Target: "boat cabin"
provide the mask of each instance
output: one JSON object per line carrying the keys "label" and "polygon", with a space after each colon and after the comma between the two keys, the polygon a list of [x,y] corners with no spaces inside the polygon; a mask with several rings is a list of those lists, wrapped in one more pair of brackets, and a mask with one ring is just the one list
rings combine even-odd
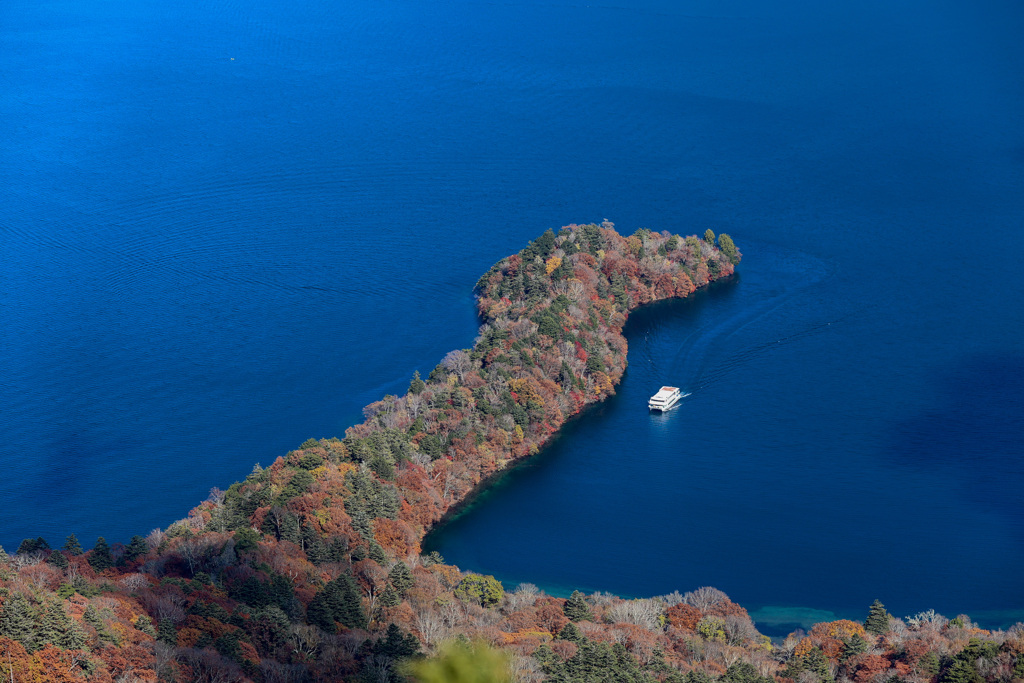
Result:
{"label": "boat cabin", "polygon": [[680,398],[680,390],[678,387],[664,386],[654,395],[649,399],[649,409],[664,411],[672,407]]}

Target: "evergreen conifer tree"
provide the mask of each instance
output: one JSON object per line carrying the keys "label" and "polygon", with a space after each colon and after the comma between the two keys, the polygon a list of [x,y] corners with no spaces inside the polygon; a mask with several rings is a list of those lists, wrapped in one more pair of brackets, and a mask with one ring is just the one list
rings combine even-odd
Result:
{"label": "evergreen conifer tree", "polygon": [[573,622],[577,622],[583,620],[589,620],[592,618],[589,606],[585,600],[584,596],[579,590],[575,590],[563,606],[563,613]]}
{"label": "evergreen conifer tree", "polygon": [[175,627],[172,620],[168,618],[160,619],[158,630],[157,640],[159,641],[173,646],[177,644],[177,635]]}
{"label": "evergreen conifer tree", "polygon": [[[1017,655],[1017,659],[1013,669],[1013,679],[1024,679],[1024,653],[1022,653]],[[936,662],[935,671],[939,670],[938,669],[937,657],[935,657]],[[924,659],[922,656],[922,662]],[[934,653],[932,653],[934,657]]]}
{"label": "evergreen conifer tree", "polygon": [[773,683],[775,679],[768,677],[762,677],[751,663],[747,662],[736,662],[730,666],[719,680],[720,683]]}
{"label": "evergreen conifer tree", "polygon": [[138,535],[134,535],[125,549],[124,558],[125,562],[131,562],[144,555],[148,552],[148,545],[144,537]]}
{"label": "evergreen conifer tree", "polygon": [[782,677],[798,680],[801,674],[805,672],[816,674],[822,683],[830,683],[834,682],[829,666],[829,661],[819,646],[814,646],[805,655],[794,657],[790,660],[788,666],[779,673]]}
{"label": "evergreen conifer tree", "polygon": [[370,559],[382,565],[387,563],[387,556],[382,547],[375,540],[371,540],[369,544],[369,549],[368,554]]}
{"label": "evergreen conifer tree", "polygon": [[71,533],[67,538],[61,549],[73,556],[82,554],[84,550],[77,538],[75,534]]}
{"label": "evergreen conifer tree", "polygon": [[807,654],[804,658],[803,669],[818,675],[823,683],[828,683],[834,680],[829,669],[829,662],[819,646],[814,646]]}
{"label": "evergreen conifer tree", "polygon": [[[935,652],[929,651],[921,656],[918,661],[917,668],[919,672],[930,678],[938,674],[940,667],[940,662],[938,657]],[[1024,657],[1019,660],[1024,662]]]}
{"label": "evergreen conifer tree", "polygon": [[47,557],[47,562],[60,569],[64,569],[68,567],[69,563],[62,551],[54,551]]}
{"label": "evergreen conifer tree", "polygon": [[615,304],[624,309],[628,307],[628,298],[626,290],[626,281],[620,273],[616,272],[611,277],[610,293],[615,297]]}
{"label": "evergreen conifer tree", "polygon": [[307,608],[306,621],[310,624],[318,627],[327,633],[335,633],[337,629],[330,598],[327,594],[327,586],[323,590],[317,594],[309,604]]}
{"label": "evergreen conifer tree", "polygon": [[314,597],[307,610],[307,622],[316,625],[328,633],[335,633],[335,621],[348,628],[366,628],[366,617],[363,611],[359,590],[352,576],[344,574],[335,580],[331,581]]}
{"label": "evergreen conifer tree", "polygon": [[[291,513],[289,513],[284,516],[281,526],[280,535],[281,540],[289,541],[298,545],[301,541],[301,532],[298,517]],[[309,477],[308,473],[301,472]]]}
{"label": "evergreen conifer tree", "polygon": [[98,630],[102,629],[103,625],[103,621],[95,607],[91,603],[86,606],[83,615],[83,620]]}
{"label": "evergreen conifer tree", "polygon": [[63,609],[62,603],[52,599],[41,607],[42,618],[37,631],[37,642],[41,645],[49,643],[54,644],[59,637],[66,629],[68,625],[68,618]]}
{"label": "evergreen conifer tree", "polygon": [[301,530],[302,546],[308,560],[317,566],[331,561],[330,554],[319,533],[309,524],[303,524]]}
{"label": "evergreen conifer tree", "polygon": [[136,618],[134,624],[135,628],[141,632],[154,637],[158,635],[157,631],[153,624],[152,620],[146,615],[141,615]]}
{"label": "evergreen conifer tree", "polygon": [[15,592],[5,600],[0,610],[0,635],[20,643],[31,653],[35,648],[36,632],[34,612],[25,596],[20,592]]}
{"label": "evergreen conifer tree", "polygon": [[385,637],[377,641],[372,648],[373,654],[391,659],[396,659],[413,656],[419,653],[419,641],[410,634],[403,634],[400,628],[392,622],[388,627]]}
{"label": "evergreen conifer tree", "polygon": [[114,562],[109,545],[103,537],[98,537],[95,545],[89,556],[88,563],[97,571],[102,571],[110,568],[114,566]]}
{"label": "evergreen conifer tree", "polygon": [[881,635],[885,633],[889,630],[889,622],[890,616],[881,602],[876,598],[869,609],[869,614],[863,626],[867,632],[877,635]]}
{"label": "evergreen conifer tree", "polygon": [[254,550],[259,547],[259,542],[262,538],[260,533],[249,527],[245,527],[237,530],[234,534],[235,546],[236,552],[244,552]]}
{"label": "evergreen conifer tree", "polygon": [[49,601],[44,607],[43,616],[39,629],[37,642],[41,645],[47,643],[52,644],[61,649],[70,650],[80,649],[84,647],[85,639],[82,629],[66,612],[62,601],[54,599]]}
{"label": "evergreen conifer tree", "polygon": [[34,539],[24,539],[19,546],[16,554],[29,554],[38,551],[47,550],[51,549],[47,541],[41,537],[38,537]]}
{"label": "evergreen conifer tree", "polygon": [[728,234],[723,233],[719,235],[718,240],[719,247],[722,252],[730,261],[734,266],[740,262],[741,256],[732,239]]}
{"label": "evergreen conifer tree", "polygon": [[394,607],[401,603],[397,592],[395,590],[391,585],[387,585],[381,594],[379,600],[379,604],[383,607]]}
{"label": "evergreen conifer tree", "polygon": [[60,641],[56,645],[61,648],[67,650],[83,650],[86,646],[86,637],[83,629],[79,622],[73,618],[69,618],[69,625],[67,630],[63,635]]}
{"label": "evergreen conifer tree", "polygon": [[421,415],[417,417],[410,426],[408,430],[408,434],[412,436],[425,431],[426,427],[425,423]]}
{"label": "evergreen conifer tree", "polygon": [[435,550],[421,557],[422,566],[427,567],[439,564],[444,564],[445,562],[444,557],[437,551]]}
{"label": "evergreen conifer tree", "polygon": [[868,642],[856,632],[852,637],[844,642],[844,646],[839,661],[844,662],[852,657],[865,652],[868,650]]}
{"label": "evergreen conifer tree", "polygon": [[388,578],[391,584],[395,589],[399,596],[404,596],[409,589],[414,585],[414,580],[412,574],[407,565],[403,562],[399,561],[394,566],[389,573]]}
{"label": "evergreen conifer tree", "polygon": [[425,390],[426,386],[425,382],[421,378],[418,370],[416,370],[409,386],[409,392],[416,395],[420,394]]}
{"label": "evergreen conifer tree", "polygon": [[685,683],[713,683],[714,679],[709,674],[702,670],[694,669],[687,673],[684,678]]}
{"label": "evergreen conifer tree", "polygon": [[532,656],[546,669],[549,666],[555,665],[559,660],[558,656],[550,647],[547,643],[542,643],[534,652]]}
{"label": "evergreen conifer tree", "polygon": [[579,644],[585,639],[584,636],[578,627],[571,621],[560,630],[557,636],[560,639]]}
{"label": "evergreen conifer tree", "polygon": [[948,668],[939,676],[939,683],[981,683],[985,680],[978,672],[973,662],[968,661],[960,657],[956,657]]}

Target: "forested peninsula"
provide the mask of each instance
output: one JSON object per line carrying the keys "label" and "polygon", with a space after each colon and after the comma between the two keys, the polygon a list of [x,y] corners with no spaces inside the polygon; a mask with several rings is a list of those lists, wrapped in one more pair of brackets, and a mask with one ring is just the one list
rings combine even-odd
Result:
{"label": "forested peninsula", "polygon": [[[643,230],[624,238],[609,222],[550,229],[518,253],[496,263],[476,284],[481,327],[473,348],[451,351],[425,378],[415,373],[404,396],[389,395],[365,408],[365,422],[349,428],[343,438],[313,439],[195,507],[186,518],[120,545],[100,538],[88,552],[73,535],[58,547],[41,538],[25,540],[13,555],[0,551],[0,681],[192,682],[417,681],[628,681],[686,683],[967,683],[1024,680],[1024,625],[1004,631],[982,631],[965,614],[949,620],[931,611],[897,620],[878,602],[865,610],[865,622],[825,622],[775,643],[758,633],[747,611],[709,586],[647,599],[627,600],[603,593],[552,598],[530,584],[508,588],[492,577],[463,572],[436,554],[421,554],[424,535],[490,477],[539,450],[570,417],[613,393],[627,365],[623,326],[631,309],[657,300],[688,295],[715,280],[731,276],[742,255],[728,235],[682,236]],[[457,678],[458,668],[489,672],[485,678]]]}

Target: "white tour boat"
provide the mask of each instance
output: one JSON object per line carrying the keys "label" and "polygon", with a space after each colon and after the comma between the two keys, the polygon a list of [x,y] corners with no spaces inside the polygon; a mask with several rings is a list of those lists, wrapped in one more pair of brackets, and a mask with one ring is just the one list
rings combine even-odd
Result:
{"label": "white tour boat", "polygon": [[654,410],[665,411],[670,409],[681,397],[680,388],[668,386],[663,386],[649,401],[649,409]]}

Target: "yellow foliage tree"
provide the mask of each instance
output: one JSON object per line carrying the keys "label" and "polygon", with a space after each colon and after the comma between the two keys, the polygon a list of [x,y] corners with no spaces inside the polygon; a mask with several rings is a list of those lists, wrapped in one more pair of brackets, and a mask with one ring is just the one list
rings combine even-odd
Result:
{"label": "yellow foliage tree", "polygon": [[518,403],[526,405],[529,401],[534,401],[543,407],[545,403],[541,395],[534,384],[528,379],[510,379],[508,383],[510,388],[518,397]]}
{"label": "yellow foliage tree", "polygon": [[794,656],[801,657],[806,655],[814,648],[814,644],[810,637],[804,637],[799,641],[794,649]]}
{"label": "yellow foliage tree", "polygon": [[849,620],[839,620],[835,621],[819,623],[814,626],[810,632],[810,636],[819,638],[828,637],[843,639],[848,639],[855,635],[865,637],[866,633],[862,624]]}

